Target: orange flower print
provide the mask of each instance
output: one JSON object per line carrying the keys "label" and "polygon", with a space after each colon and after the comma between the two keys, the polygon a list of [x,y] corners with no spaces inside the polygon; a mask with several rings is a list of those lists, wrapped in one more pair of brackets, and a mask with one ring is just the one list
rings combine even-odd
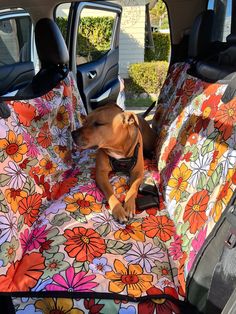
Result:
{"label": "orange flower print", "polygon": [[186,189],[188,185],[188,180],[190,177],[192,173],[192,172],[183,162],[180,167],[176,167],[172,173],[172,177],[170,179],[168,183],[168,186],[172,188],[171,192],[170,193],[170,199],[176,199],[177,203],[180,200],[181,196],[181,195]]}
{"label": "orange flower print", "polygon": [[38,135],[37,140],[38,144],[40,145],[44,148],[45,148],[49,147],[52,143],[52,137],[51,133],[49,129],[48,123],[46,122],[41,129]]}
{"label": "orange flower print", "polygon": [[42,197],[40,194],[36,193],[34,194],[24,198],[19,202],[19,206],[18,211],[19,209],[20,214],[24,216],[24,221],[28,226],[32,226],[32,225],[37,218],[38,217],[39,209],[41,205],[42,201]]}
{"label": "orange flower print", "polygon": [[128,187],[126,179],[121,177],[118,181],[114,183],[115,191],[116,194],[120,194],[123,193],[128,190]]}
{"label": "orange flower print", "polygon": [[27,150],[27,146],[24,142],[23,144],[23,136],[20,134],[16,135],[13,131],[10,130],[8,134],[8,135],[7,139],[0,139],[0,148],[3,150],[5,150],[6,154],[10,157],[16,162],[21,162],[23,158],[23,155],[26,154]]}
{"label": "orange flower print", "polygon": [[72,196],[68,196],[64,199],[67,204],[66,206],[66,210],[70,212],[74,212],[78,210],[80,212],[84,215],[87,215],[91,213],[92,212],[101,212],[102,205],[98,203],[96,203],[96,198],[95,200],[94,196],[87,194],[85,196],[81,193],[77,192],[79,193],[76,193]]}
{"label": "orange flower print", "polygon": [[219,84],[214,84],[204,83],[204,93],[206,96],[210,96],[216,94],[217,91],[221,85]]}
{"label": "orange flower print", "polygon": [[222,133],[224,141],[225,140],[226,140],[231,136],[233,129],[234,126],[236,122],[236,111],[235,100],[233,100],[226,104],[222,104],[217,112],[216,116],[215,117],[215,127],[217,127]]}
{"label": "orange flower print", "polygon": [[222,212],[225,207],[229,202],[232,197],[233,193],[233,191],[230,186],[231,186],[231,182],[229,181],[227,181],[221,188],[220,192],[212,209],[211,214],[212,215],[215,222],[217,222],[221,216]]}
{"label": "orange flower print", "polygon": [[198,134],[197,133],[193,133],[191,134],[190,134],[187,140],[187,142],[191,143],[189,144],[191,145],[196,144],[198,140]]}
{"label": "orange flower print", "polygon": [[144,234],[141,227],[142,227],[140,222],[134,222],[130,224],[127,224],[124,229],[119,229],[119,230],[115,232],[114,236],[116,240],[119,240],[126,241],[130,239],[132,239],[136,241],[139,241],[144,242],[145,238],[144,239]]}
{"label": "orange flower print", "polygon": [[32,121],[35,117],[36,113],[35,107],[27,103],[19,102],[15,101],[13,104],[14,111],[16,112],[18,116],[19,122],[25,126],[29,127]]}
{"label": "orange flower print", "polygon": [[217,108],[222,96],[223,95],[211,95],[208,99],[204,101],[201,108],[202,114],[202,118],[205,119],[209,118],[213,118],[217,112]]}
{"label": "orange flower print", "polygon": [[40,172],[40,167],[38,166],[34,167],[33,167],[29,170],[29,174],[31,177],[35,177],[34,176],[39,174]]}
{"label": "orange flower print", "polygon": [[17,212],[19,202],[22,198],[27,197],[27,193],[26,192],[21,190],[22,189],[18,189],[10,188],[12,189],[7,189],[5,192],[6,199],[7,201],[11,206],[12,211],[15,213]]}
{"label": "orange flower print", "polygon": [[87,261],[91,262],[94,258],[99,257],[105,253],[106,249],[106,245],[104,240],[97,232],[92,229],[88,229],[81,227],[76,227],[71,230],[69,229],[65,229],[64,235],[67,240],[64,244],[65,246],[65,250],[71,258],[75,258],[79,262],[83,262]]}
{"label": "orange flower print", "polygon": [[206,213],[206,209],[208,204],[209,198],[208,191],[204,190],[199,192],[198,192],[193,195],[188,202],[185,208],[185,210],[183,218],[184,222],[189,221],[190,225],[190,232],[193,234],[202,227],[205,222],[207,218]]}
{"label": "orange flower print", "polygon": [[162,157],[163,160],[166,161],[168,160],[169,155],[174,148],[177,142],[176,138],[174,137],[173,136],[170,140],[170,141],[168,145],[165,149]]}
{"label": "orange flower print", "polygon": [[60,158],[65,161],[70,161],[71,159],[71,150],[70,152],[66,146],[56,145],[58,146],[54,146],[54,150],[57,155],[59,155]]}
{"label": "orange flower print", "polygon": [[69,125],[69,114],[66,110],[65,106],[61,106],[57,113],[56,117],[56,121],[55,122],[58,128],[63,129],[61,128],[65,128],[64,127]]}
{"label": "orange flower print", "polygon": [[40,172],[40,174],[44,174],[46,176],[50,174],[53,174],[55,171],[57,167],[58,166],[54,163],[48,158],[43,158],[39,163],[41,167]]}
{"label": "orange flower print", "polygon": [[153,275],[143,274],[143,270],[139,264],[133,264],[129,265],[127,269],[122,262],[116,259],[114,262],[114,271],[107,272],[105,275],[106,278],[110,280],[109,285],[109,291],[115,293],[120,293],[126,289],[128,295],[134,297],[141,297],[142,293],[147,291],[152,285]]}
{"label": "orange flower print", "polygon": [[151,238],[158,237],[160,240],[165,242],[171,239],[175,232],[175,229],[173,221],[166,216],[150,216],[146,218],[145,218],[142,224],[142,229],[149,238]]}

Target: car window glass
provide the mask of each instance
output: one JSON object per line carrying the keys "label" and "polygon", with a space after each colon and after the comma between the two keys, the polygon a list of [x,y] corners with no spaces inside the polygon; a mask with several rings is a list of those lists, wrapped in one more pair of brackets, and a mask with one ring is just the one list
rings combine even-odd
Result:
{"label": "car window glass", "polygon": [[213,34],[213,40],[216,41],[226,42],[226,38],[231,32],[231,25],[232,5],[232,0],[209,0],[208,5],[208,9],[211,9],[215,11],[215,18]]}
{"label": "car window glass", "polygon": [[116,16],[116,13],[109,12],[93,9],[88,8],[84,8],[81,13],[80,23],[79,25],[76,50],[77,65],[97,60],[110,50],[112,44],[112,40],[113,28]]}
{"label": "car window glass", "polygon": [[[77,37],[76,50],[76,61],[77,65],[83,64],[88,62],[95,61],[102,57],[105,53],[109,51],[111,47],[113,38],[113,28],[116,18],[116,14],[108,11],[100,10],[93,8],[88,8],[86,7],[81,10],[80,20]],[[70,5],[70,3],[58,5],[56,12],[56,21],[65,39],[66,39],[66,35]]]}
{"label": "car window glass", "polygon": [[5,65],[14,64],[14,63],[30,61],[31,59],[31,35],[32,29],[31,20],[27,13],[20,11],[15,11],[8,11],[0,12],[0,66]]}

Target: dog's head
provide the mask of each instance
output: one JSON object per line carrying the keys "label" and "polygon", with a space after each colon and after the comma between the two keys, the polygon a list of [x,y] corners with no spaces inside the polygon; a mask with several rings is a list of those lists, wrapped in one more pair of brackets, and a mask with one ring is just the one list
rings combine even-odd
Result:
{"label": "dog's head", "polygon": [[85,149],[94,147],[105,148],[112,148],[114,144],[118,143],[120,141],[125,138],[128,126],[134,125],[138,126],[138,120],[137,116],[133,113],[128,112],[124,112],[116,105],[110,104],[97,109],[88,114],[85,119],[82,127],[72,132],[72,136],[74,141],[80,148]]}

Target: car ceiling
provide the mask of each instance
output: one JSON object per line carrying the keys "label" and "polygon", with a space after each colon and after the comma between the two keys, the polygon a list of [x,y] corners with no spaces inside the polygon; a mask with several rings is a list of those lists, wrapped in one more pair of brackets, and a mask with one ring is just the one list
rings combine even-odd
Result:
{"label": "car ceiling", "polygon": [[[184,34],[188,32],[192,24],[194,19],[198,14],[206,9],[207,4],[207,0],[164,0],[168,8],[170,21],[171,32],[171,36],[172,44],[178,44],[181,40]],[[0,9],[10,8],[19,7],[23,8],[30,13],[33,21],[35,22],[42,17],[53,17],[53,13],[55,6],[61,3],[68,2],[68,0],[17,0],[0,0]],[[113,0],[109,2],[118,2]],[[99,3],[105,0],[100,0]]]}

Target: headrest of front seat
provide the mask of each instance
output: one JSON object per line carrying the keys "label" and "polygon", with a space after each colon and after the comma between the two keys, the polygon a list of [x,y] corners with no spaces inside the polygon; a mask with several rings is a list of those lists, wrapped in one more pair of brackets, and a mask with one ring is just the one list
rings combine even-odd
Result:
{"label": "headrest of front seat", "polygon": [[191,29],[189,39],[188,56],[191,58],[199,58],[207,56],[212,38],[212,34],[214,17],[214,11],[212,10],[208,10],[203,12],[199,15],[196,18]]}
{"label": "headrest of front seat", "polygon": [[236,34],[229,34],[226,39],[227,43],[230,45],[236,45]]}
{"label": "headrest of front seat", "polygon": [[219,64],[230,66],[234,67],[235,70],[236,64],[236,36],[235,34],[231,34],[227,36],[226,41],[227,39],[228,48],[219,54]]}
{"label": "headrest of front seat", "polygon": [[69,55],[68,50],[63,37],[56,23],[52,20],[48,18],[44,18],[39,20],[36,24],[35,29],[35,39],[38,56],[41,62],[42,68],[46,68],[53,65],[55,66],[69,64]]}

